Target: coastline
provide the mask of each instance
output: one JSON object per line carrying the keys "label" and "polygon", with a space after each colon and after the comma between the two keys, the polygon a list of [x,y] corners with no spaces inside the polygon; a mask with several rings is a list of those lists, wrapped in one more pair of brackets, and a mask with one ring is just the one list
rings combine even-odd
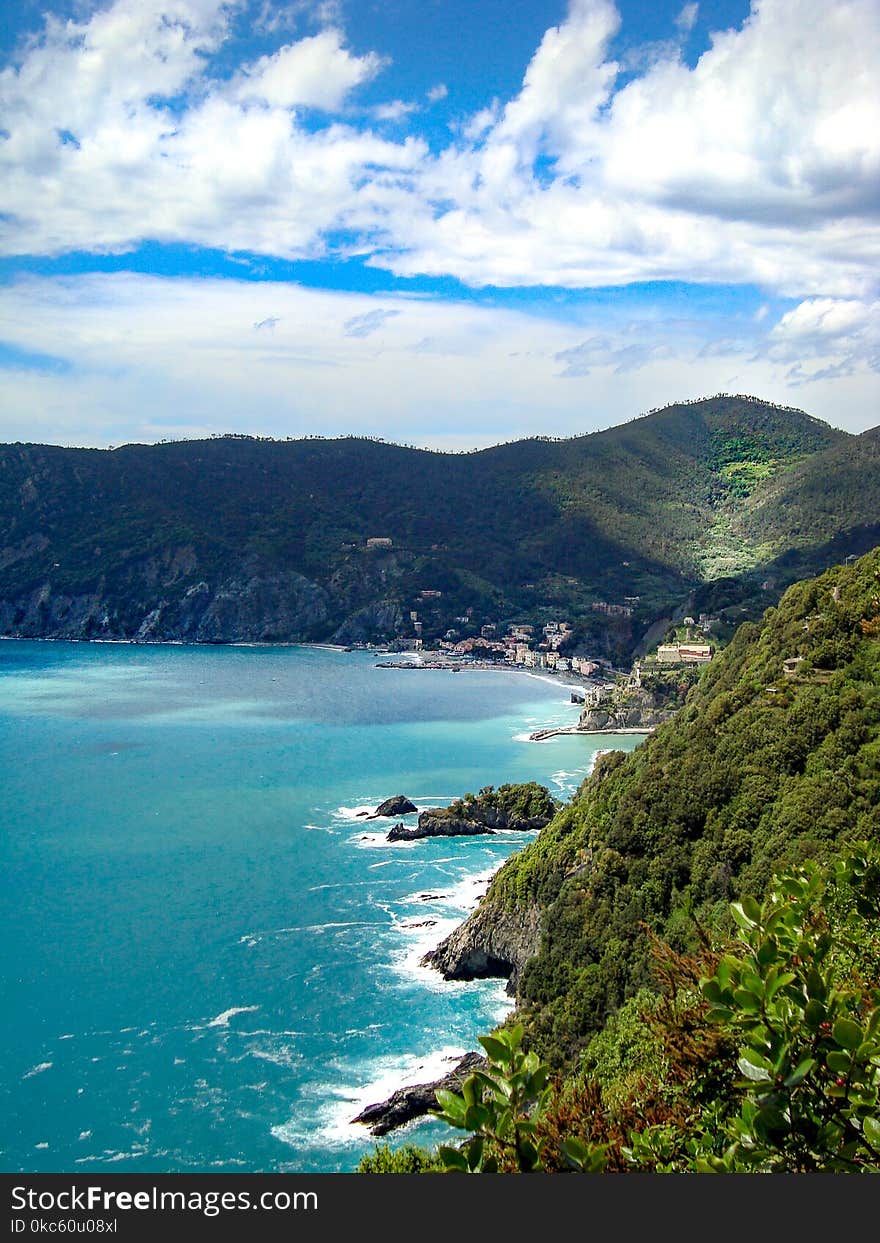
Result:
{"label": "coastline", "polygon": [[529,735],[528,740],[534,742],[545,741],[555,736],[566,735],[602,736],[611,735],[647,735],[655,731],[656,726],[644,727],[632,727],[593,729],[582,729],[576,725],[571,727],[550,727],[538,730]]}

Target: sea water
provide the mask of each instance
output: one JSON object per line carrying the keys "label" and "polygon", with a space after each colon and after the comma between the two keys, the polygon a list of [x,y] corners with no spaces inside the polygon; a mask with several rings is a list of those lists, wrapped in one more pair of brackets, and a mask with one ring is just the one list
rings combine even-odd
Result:
{"label": "sea water", "polygon": [[[465,916],[505,858],[533,835],[513,834],[388,844],[389,821],[364,819],[384,797],[403,792],[421,809],[507,781],[538,780],[560,798],[571,796],[602,748],[635,746],[638,738],[565,736],[530,744],[527,733],[545,725],[574,725],[577,715],[566,686],[513,672],[380,669],[375,654],[303,647],[189,647],[2,641],[0,645],[0,864],[4,899],[0,924],[3,1048],[0,1063],[0,1168],[6,1171],[350,1171],[375,1142],[352,1117],[402,1084],[438,1078],[510,1009],[503,981],[446,982],[419,960]],[[389,1138],[430,1144],[443,1133],[435,1120],[424,1120]]]}

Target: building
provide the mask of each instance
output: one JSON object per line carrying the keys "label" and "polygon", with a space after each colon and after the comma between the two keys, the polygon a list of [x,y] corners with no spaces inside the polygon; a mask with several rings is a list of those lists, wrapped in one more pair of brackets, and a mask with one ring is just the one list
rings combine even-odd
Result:
{"label": "building", "polygon": [[663,664],[698,663],[705,663],[711,661],[715,650],[707,644],[682,643],[684,644],[662,644],[657,647],[657,662]]}
{"label": "building", "polygon": [[633,610],[633,606],[625,604],[616,604],[603,601],[594,601],[591,605],[592,611],[604,614],[608,616],[623,616],[628,617],[632,616]]}
{"label": "building", "polygon": [[378,549],[383,548],[390,548],[394,545],[392,539],[388,537],[369,537],[366,541],[366,547],[369,549],[374,548]]}

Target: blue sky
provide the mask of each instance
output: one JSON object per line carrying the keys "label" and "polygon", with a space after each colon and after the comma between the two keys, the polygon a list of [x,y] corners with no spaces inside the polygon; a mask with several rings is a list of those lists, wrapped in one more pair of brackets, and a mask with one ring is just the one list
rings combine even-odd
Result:
{"label": "blue sky", "polygon": [[361,433],[444,448],[464,448],[532,434],[572,435],[617,423],[665,402],[723,391],[747,392],[799,407],[855,432],[879,423],[880,325],[876,256],[880,239],[880,107],[874,76],[880,45],[878,0],[704,0],[700,4],[641,0],[468,0],[111,0],[7,0],[0,37],[0,439],[102,445],[232,431],[276,435]]}

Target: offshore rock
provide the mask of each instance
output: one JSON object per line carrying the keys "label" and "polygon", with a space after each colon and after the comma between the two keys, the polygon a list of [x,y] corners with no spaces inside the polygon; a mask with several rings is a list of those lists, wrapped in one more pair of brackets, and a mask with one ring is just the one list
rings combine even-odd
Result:
{"label": "offshore rock", "polygon": [[410,841],[428,837],[447,836],[464,836],[493,834],[496,830],[476,821],[449,815],[442,809],[430,809],[421,813],[417,825],[411,828],[406,827],[402,822],[392,827],[387,836],[387,841]]}
{"label": "offshore rock", "polygon": [[[529,832],[544,828],[558,809],[546,788],[534,785],[521,786],[505,786],[495,792],[494,787],[488,787],[476,798],[470,795],[463,799],[458,799],[445,808],[430,808],[419,815],[417,826],[408,828],[401,824],[395,825],[388,834],[388,841],[409,841],[427,837],[469,836],[495,833],[499,831]],[[517,801],[517,794],[523,790],[532,792],[529,802]],[[512,810],[516,805],[538,814],[526,815],[520,810]]]}
{"label": "offshore rock", "polygon": [[415,804],[406,796],[399,794],[387,799],[380,803],[375,812],[368,816],[369,819],[411,814],[418,810]]}
{"label": "offshore rock", "polygon": [[478,1053],[469,1051],[448,1075],[429,1083],[403,1087],[394,1092],[387,1100],[367,1107],[351,1121],[368,1126],[372,1136],[381,1136],[439,1107],[435,1093],[439,1090],[458,1092],[464,1079],[476,1069],[487,1069],[487,1059]]}

